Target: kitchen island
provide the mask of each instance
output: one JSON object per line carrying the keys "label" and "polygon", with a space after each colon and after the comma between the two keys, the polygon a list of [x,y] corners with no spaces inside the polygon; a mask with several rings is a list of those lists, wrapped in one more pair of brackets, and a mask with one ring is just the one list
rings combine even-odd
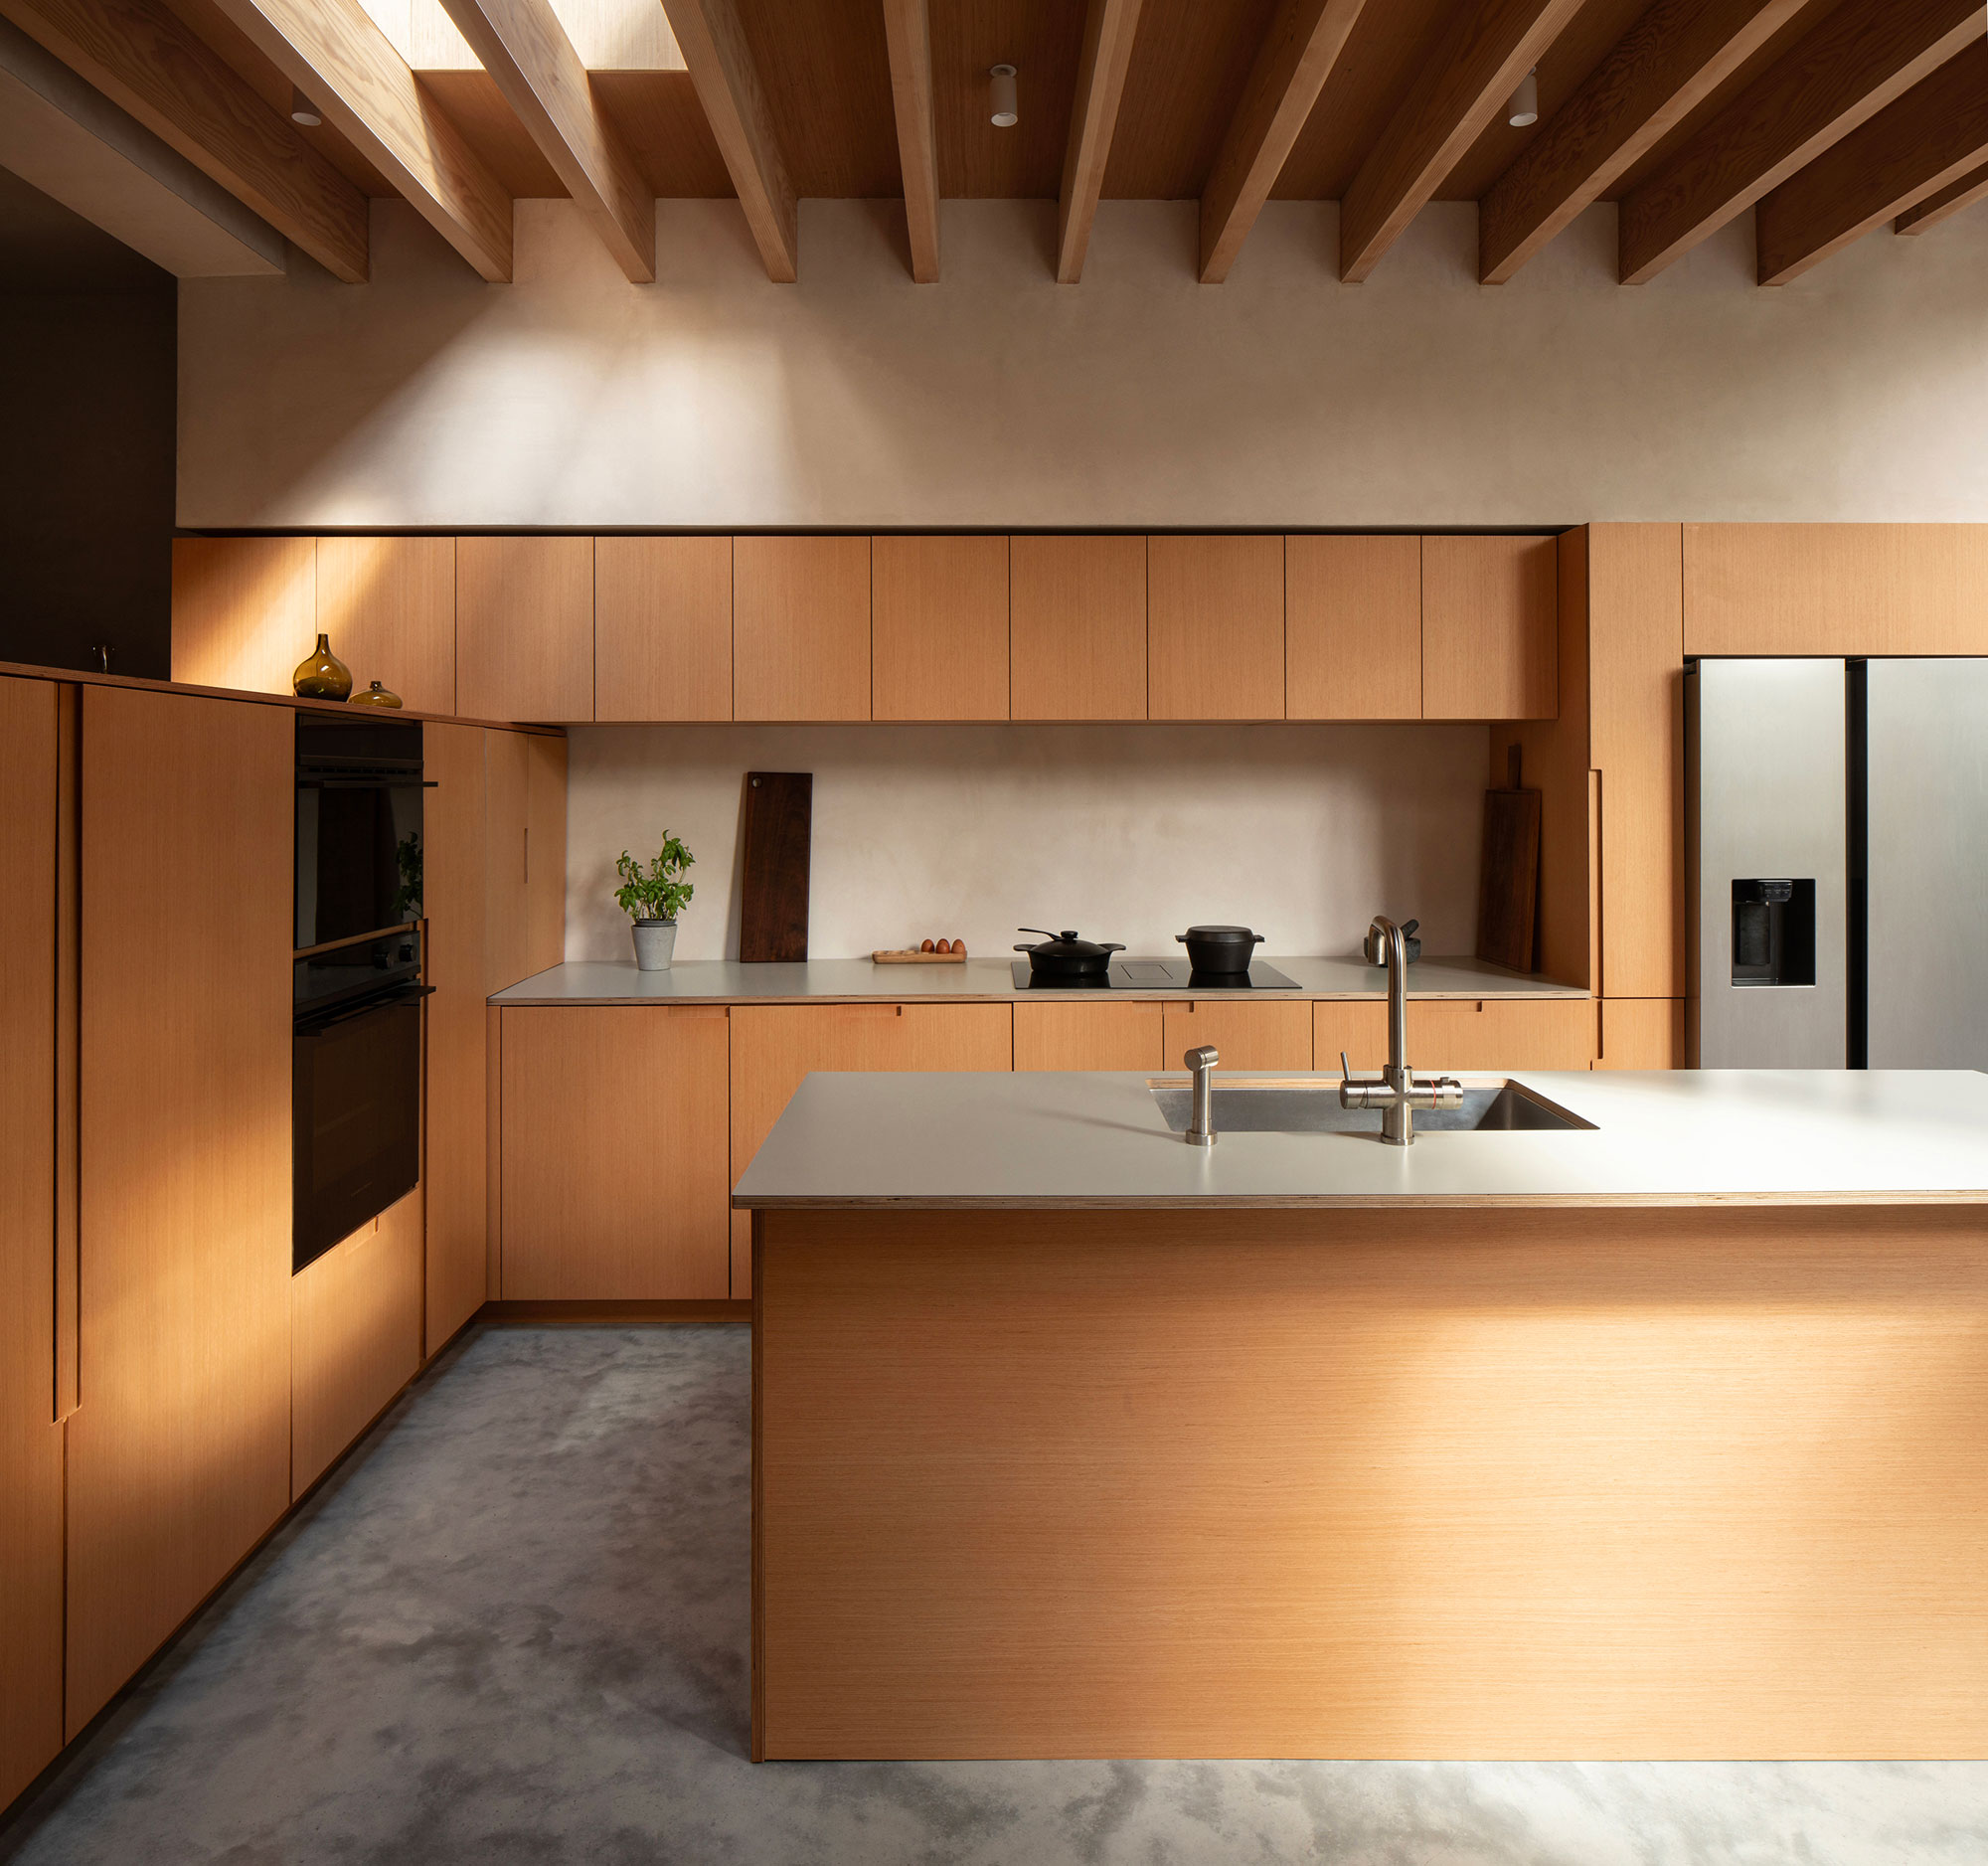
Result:
{"label": "kitchen island", "polygon": [[754,1750],[759,1757],[1974,1757],[1988,1746],[1988,1077],[1969,1073],[1729,1075],[1521,1075],[1518,1087],[1565,1125],[1430,1134],[1392,1149],[1374,1131],[1226,1131],[1211,1149],[1186,1146],[1146,1075],[811,1076],[735,1189],[754,1218]]}

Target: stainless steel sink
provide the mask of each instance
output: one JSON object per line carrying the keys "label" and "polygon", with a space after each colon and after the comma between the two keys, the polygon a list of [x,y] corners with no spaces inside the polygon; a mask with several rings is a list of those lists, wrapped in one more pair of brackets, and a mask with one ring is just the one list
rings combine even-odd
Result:
{"label": "stainless steel sink", "polygon": [[[1339,1080],[1239,1079],[1217,1082],[1213,1091],[1215,1132],[1380,1133],[1380,1114],[1371,1110],[1342,1108],[1338,1098]],[[1416,1110],[1415,1134],[1475,1131],[1542,1131],[1591,1129],[1592,1125],[1510,1080],[1465,1078],[1460,1108]],[[1149,1087],[1170,1130],[1184,1134],[1190,1122],[1192,1090],[1187,1082],[1156,1078]]]}

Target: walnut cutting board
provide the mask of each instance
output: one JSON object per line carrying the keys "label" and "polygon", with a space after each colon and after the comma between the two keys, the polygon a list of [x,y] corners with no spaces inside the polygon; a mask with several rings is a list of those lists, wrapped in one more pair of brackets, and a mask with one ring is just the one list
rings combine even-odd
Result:
{"label": "walnut cutting board", "polygon": [[1515,745],[1510,752],[1511,786],[1486,792],[1476,957],[1524,973],[1534,970],[1542,810],[1542,792],[1521,786],[1521,752]]}
{"label": "walnut cutting board", "polygon": [[812,773],[748,772],[746,778],[743,839],[743,890],[740,961],[745,962],[804,961],[807,957],[811,836]]}

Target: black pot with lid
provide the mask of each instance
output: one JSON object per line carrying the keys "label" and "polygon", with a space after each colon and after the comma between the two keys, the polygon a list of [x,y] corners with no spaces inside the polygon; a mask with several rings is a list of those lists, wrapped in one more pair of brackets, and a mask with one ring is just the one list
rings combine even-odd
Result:
{"label": "black pot with lid", "polygon": [[1176,936],[1176,941],[1187,946],[1190,965],[1196,973],[1232,974],[1246,973],[1252,959],[1254,946],[1265,937],[1245,927],[1213,925],[1192,926],[1186,933]]}
{"label": "black pot with lid", "polygon": [[1032,976],[1054,978],[1102,977],[1107,973],[1111,954],[1125,949],[1120,942],[1095,942],[1081,938],[1075,930],[1053,934],[1043,930],[1022,928],[1017,931],[1042,933],[1042,942],[1033,944],[1017,943],[1013,950],[1029,954]]}

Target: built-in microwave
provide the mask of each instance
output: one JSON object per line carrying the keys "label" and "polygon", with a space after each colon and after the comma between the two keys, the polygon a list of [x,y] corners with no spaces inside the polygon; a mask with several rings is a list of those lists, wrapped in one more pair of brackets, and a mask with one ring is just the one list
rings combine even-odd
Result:
{"label": "built-in microwave", "polygon": [[420,919],[423,815],[422,733],[421,723],[299,709],[296,728],[295,947],[301,951],[411,923]]}

